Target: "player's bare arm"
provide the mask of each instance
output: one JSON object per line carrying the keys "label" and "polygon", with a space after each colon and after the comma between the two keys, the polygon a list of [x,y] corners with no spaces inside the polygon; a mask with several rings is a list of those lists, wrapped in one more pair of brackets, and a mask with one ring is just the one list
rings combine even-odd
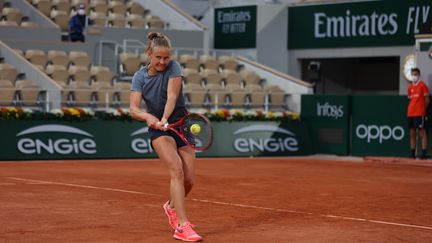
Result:
{"label": "player's bare arm", "polygon": [[158,119],[152,115],[146,112],[141,109],[141,105],[142,97],[140,92],[132,91],[131,90],[130,99],[130,110],[132,118],[136,120],[143,121],[147,123],[149,127],[155,128],[157,125]]}
{"label": "player's bare arm", "polygon": [[171,78],[168,82],[167,96],[167,100],[164,111],[163,117],[161,121],[164,125],[167,121],[166,121],[172,113],[175,107],[176,102],[180,92],[182,83],[182,78],[180,77]]}

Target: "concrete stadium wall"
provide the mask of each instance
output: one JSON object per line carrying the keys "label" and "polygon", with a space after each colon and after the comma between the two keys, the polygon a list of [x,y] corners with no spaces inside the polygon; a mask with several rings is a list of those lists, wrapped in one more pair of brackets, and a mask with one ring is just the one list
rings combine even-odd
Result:
{"label": "concrete stadium wall", "polygon": [[284,73],[288,73],[288,68],[286,62],[288,57],[287,42],[287,8],[280,5],[259,5],[257,12],[257,48],[257,61],[262,64],[269,66]]}

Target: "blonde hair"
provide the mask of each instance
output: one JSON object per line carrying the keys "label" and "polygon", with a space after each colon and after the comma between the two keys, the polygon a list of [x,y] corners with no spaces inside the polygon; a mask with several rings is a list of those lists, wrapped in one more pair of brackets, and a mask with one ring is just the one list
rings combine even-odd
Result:
{"label": "blonde hair", "polygon": [[169,38],[165,35],[161,33],[157,32],[149,32],[147,36],[148,41],[146,46],[145,49],[145,53],[149,53],[151,51],[156,47],[164,47],[172,49],[171,48],[171,43]]}

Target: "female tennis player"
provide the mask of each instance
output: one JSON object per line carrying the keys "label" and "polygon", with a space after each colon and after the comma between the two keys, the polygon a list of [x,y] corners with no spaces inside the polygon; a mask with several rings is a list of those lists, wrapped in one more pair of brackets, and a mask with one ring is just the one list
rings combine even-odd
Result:
{"label": "female tennis player", "polygon": [[[170,199],[163,206],[165,213],[168,217],[169,223],[174,230],[173,238],[185,241],[199,241],[203,238],[195,232],[192,225],[187,218],[185,206],[185,198],[191,190],[194,183],[195,155],[195,151],[189,146],[177,135],[173,132],[166,129],[165,124],[171,124],[181,119],[187,112],[182,91],[182,74],[180,65],[175,61],[170,59],[171,55],[171,44],[168,37],[160,33],[150,32],[148,35],[148,41],[144,52],[149,56],[150,63],[137,71],[133,77],[130,98],[130,109],[132,117],[137,120],[146,122],[149,128],[149,133],[152,146],[159,157],[168,166],[170,177]],[[144,99],[148,111],[141,110],[141,103]]]}

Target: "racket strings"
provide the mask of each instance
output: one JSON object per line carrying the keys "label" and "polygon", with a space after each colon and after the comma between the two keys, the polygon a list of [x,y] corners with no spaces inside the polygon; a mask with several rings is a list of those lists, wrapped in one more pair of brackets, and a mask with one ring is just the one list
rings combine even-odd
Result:
{"label": "racket strings", "polygon": [[[196,148],[206,148],[210,146],[212,142],[212,129],[210,124],[209,121],[199,116],[189,116],[184,122],[183,132],[184,136],[188,141],[191,144]],[[198,133],[192,133],[191,128],[194,124],[198,124],[200,127],[200,132]]]}

